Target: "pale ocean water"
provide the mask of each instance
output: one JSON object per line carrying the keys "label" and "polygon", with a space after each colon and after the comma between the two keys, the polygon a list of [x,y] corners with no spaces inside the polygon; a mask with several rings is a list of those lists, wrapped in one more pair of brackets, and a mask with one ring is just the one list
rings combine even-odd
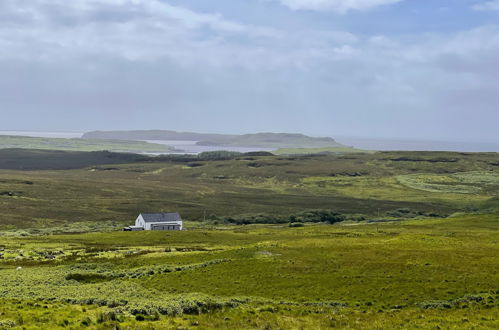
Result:
{"label": "pale ocean water", "polygon": [[388,139],[357,137],[338,137],[334,139],[340,143],[360,149],[368,150],[391,151],[444,151],[467,152],[499,152],[499,141],[444,141],[432,140]]}
{"label": "pale ocean water", "polygon": [[57,138],[79,138],[85,133],[79,132],[53,132],[31,131],[0,131],[0,135],[23,136],[34,137]]}
{"label": "pale ocean water", "polygon": [[146,140],[146,142],[168,145],[173,147],[177,150],[169,154],[198,154],[203,152],[216,151],[222,150],[226,151],[243,152],[241,153],[256,151],[268,151],[270,152],[275,149],[270,148],[252,147],[234,147],[206,146],[202,146],[196,145],[197,141],[188,141],[166,140]]}

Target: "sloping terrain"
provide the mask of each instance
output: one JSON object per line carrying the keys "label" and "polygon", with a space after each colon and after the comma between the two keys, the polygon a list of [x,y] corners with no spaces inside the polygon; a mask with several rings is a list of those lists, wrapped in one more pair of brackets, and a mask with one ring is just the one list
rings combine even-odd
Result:
{"label": "sloping terrain", "polygon": [[183,232],[127,232],[24,237],[0,240],[1,253],[0,264],[0,327],[15,326],[33,326],[47,328],[132,328],[136,329],[165,328],[216,328],[229,329],[360,328],[431,328],[435,326],[456,329],[466,326],[483,329],[499,327],[498,314],[499,223],[496,215],[476,215],[434,220],[417,220],[391,224],[346,226],[310,225],[300,228],[264,225],[240,227],[191,228]]}
{"label": "sloping terrain", "polygon": [[147,159],[146,157],[135,154],[125,153],[114,153],[106,151],[86,152],[63,151],[45,150],[21,149],[0,149],[0,169],[23,170],[62,170],[78,168],[82,168],[93,165],[127,163]]}
{"label": "sloping terrain", "polygon": [[0,135],[0,149],[22,148],[25,149],[50,150],[77,151],[112,151],[114,152],[155,153],[167,152],[173,149],[168,146],[160,144],[156,144],[140,141],[133,141],[97,139],[93,140],[74,138],[69,139],[65,138],[45,138],[37,137],[15,136]]}
{"label": "sloping terrain", "polygon": [[84,133],[83,139],[104,139],[127,140],[182,140],[197,141],[198,145],[208,146],[233,147],[244,147],[281,148],[310,148],[345,147],[329,137],[321,138],[311,137],[301,134],[277,133],[262,133],[238,135],[220,134],[212,134],[154,130],[150,131],[99,131]]}
{"label": "sloping terrain", "polygon": [[[0,152],[0,166],[11,170],[0,170],[0,226],[11,228],[51,227],[74,222],[100,222],[113,221],[122,224],[131,223],[139,212],[179,211],[184,218],[197,221],[204,220],[239,223],[258,222],[285,222],[293,216],[300,218],[303,211],[327,210],[343,214],[350,219],[380,219],[423,216],[445,217],[455,212],[491,211],[499,209],[497,186],[483,179],[495,178],[499,170],[497,154],[424,153],[417,156],[413,153],[390,153],[308,156],[252,156],[237,154],[223,160],[210,160],[210,155],[199,157],[188,156],[150,157],[129,154],[99,153],[79,153],[6,150]],[[474,182],[463,184],[470,188],[470,193],[452,190],[434,189],[429,191],[413,184],[414,178],[429,176],[447,177],[459,175]]]}
{"label": "sloping terrain", "polygon": [[[0,165],[7,169],[0,170],[0,328],[125,328],[140,329],[163,328],[278,329],[314,328],[434,328],[498,328],[499,242],[498,154],[380,152],[371,154],[280,156],[263,153],[244,154],[220,152],[194,156],[171,156],[151,157],[129,154],[18,150],[0,150]],[[179,210],[185,221],[186,232],[121,232],[120,227],[132,223],[139,212]]]}

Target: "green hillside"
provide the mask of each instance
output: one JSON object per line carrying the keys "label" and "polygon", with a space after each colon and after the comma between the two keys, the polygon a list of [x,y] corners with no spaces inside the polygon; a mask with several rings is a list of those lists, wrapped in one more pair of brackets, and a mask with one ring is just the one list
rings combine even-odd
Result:
{"label": "green hillside", "polygon": [[39,149],[0,149],[0,169],[21,170],[60,170],[82,168],[93,165],[114,164],[120,164],[147,160],[148,157],[130,153],[114,153],[106,151],[96,151],[92,152],[72,151],[43,150]]}
{"label": "green hillside", "polygon": [[215,146],[244,146],[255,147],[278,148],[308,148],[331,147],[341,147],[342,145],[338,143],[333,139],[328,137],[320,138],[311,137],[301,134],[277,133],[258,133],[256,134],[247,134],[234,137],[213,137],[209,139],[200,141],[197,143],[200,145]]}
{"label": "green hillside", "polygon": [[499,326],[498,317],[499,303],[497,270],[499,266],[499,223],[495,214],[459,216],[447,219],[407,221],[398,223],[345,225],[309,225],[299,228],[285,226],[255,225],[240,227],[221,226],[200,228],[190,226],[183,232],[122,232],[1,238],[0,281],[0,328],[91,329],[298,329],[435,329],[495,329]]}
{"label": "green hillside", "polygon": [[60,138],[48,138],[0,135],[0,149],[16,148],[50,150],[79,151],[102,151],[104,150],[116,152],[133,152],[137,153],[146,152],[157,153],[169,151],[173,149],[167,145],[155,144],[139,141],[121,141],[97,139],[93,140],[74,138],[70,139]]}
{"label": "green hillside", "polygon": [[216,134],[207,134],[197,133],[154,130],[150,131],[102,131],[88,132],[82,136],[86,139],[107,139],[130,140],[183,140],[198,141],[198,145],[208,146],[233,147],[251,147],[272,148],[276,149],[281,148],[313,148],[336,147],[346,147],[336,142],[334,139],[327,137],[319,138],[315,137],[311,137],[301,134],[277,133],[262,133],[238,135]]}
{"label": "green hillside", "polygon": [[[288,155],[218,152],[193,155],[144,156],[127,153],[0,149],[0,329],[209,329],[402,329],[461,328],[492,329],[498,328],[499,252],[499,153],[394,152]],[[132,224],[140,212],[179,211],[187,230],[178,232],[122,232],[123,226]]]}
{"label": "green hillside", "polygon": [[3,150],[0,154],[0,176],[0,227],[11,228],[56,227],[65,223],[114,221],[124,224],[135,218],[138,212],[177,210],[189,220],[200,221],[204,219],[220,223],[251,223],[288,222],[294,218],[315,221],[322,213],[307,215],[302,212],[330,211],[340,213],[352,219],[370,218],[374,217],[383,219],[425,216],[445,217],[455,212],[493,211],[499,209],[498,154],[484,153],[469,154],[434,152],[422,153],[400,152],[382,152],[371,154],[281,156],[252,156],[234,153],[218,160],[209,154],[197,156],[166,156],[156,157],[100,152],[89,153],[53,151]]}

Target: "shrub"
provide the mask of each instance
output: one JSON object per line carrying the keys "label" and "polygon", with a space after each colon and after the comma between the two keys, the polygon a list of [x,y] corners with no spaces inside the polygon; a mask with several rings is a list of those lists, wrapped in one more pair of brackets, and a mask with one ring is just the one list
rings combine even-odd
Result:
{"label": "shrub", "polygon": [[221,151],[217,151],[203,152],[198,155],[198,159],[203,160],[229,160],[234,159],[241,156],[242,154],[243,153],[227,151],[219,150]]}
{"label": "shrub", "polygon": [[99,313],[97,319],[97,323],[102,323],[110,321],[116,321],[118,318],[116,312],[112,311],[109,312]]}
{"label": "shrub", "polygon": [[316,223],[323,222],[331,224],[347,220],[345,216],[339,213],[329,210],[314,210],[310,211],[306,211],[286,216],[280,216],[263,213],[255,214],[250,214],[226,217],[222,218],[222,222],[229,224],[243,225],[254,224],[274,224],[297,223],[304,223],[311,222]]}
{"label": "shrub", "polygon": [[86,327],[91,325],[92,323],[91,319],[87,317],[87,319],[86,317],[83,321],[82,319],[81,325]]}
{"label": "shrub", "polygon": [[16,322],[11,320],[0,320],[0,327],[1,329],[8,328],[12,328],[17,326]]}

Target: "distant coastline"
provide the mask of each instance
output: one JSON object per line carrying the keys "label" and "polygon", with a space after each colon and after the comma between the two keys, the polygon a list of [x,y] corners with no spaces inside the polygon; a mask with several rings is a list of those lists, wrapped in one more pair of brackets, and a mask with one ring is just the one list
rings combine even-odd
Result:
{"label": "distant coastline", "polygon": [[[358,137],[352,136],[335,136],[335,140],[341,144],[359,149],[368,150],[390,151],[394,150],[405,151],[443,151],[466,152],[499,152],[499,141],[457,141],[435,140],[411,139],[381,138]],[[0,135],[26,136],[33,137],[60,138],[81,138],[86,132],[39,131],[24,131],[20,130],[4,131],[0,131]],[[189,148],[194,147],[197,149],[205,149],[200,146],[195,146],[196,141],[174,141],[168,140],[168,144],[180,150],[184,150],[188,153],[195,153],[198,151],[188,151]],[[151,142],[165,144],[166,141],[154,140],[148,140]],[[218,149],[216,148],[207,146],[206,149]],[[230,149],[238,149],[237,147]]]}

